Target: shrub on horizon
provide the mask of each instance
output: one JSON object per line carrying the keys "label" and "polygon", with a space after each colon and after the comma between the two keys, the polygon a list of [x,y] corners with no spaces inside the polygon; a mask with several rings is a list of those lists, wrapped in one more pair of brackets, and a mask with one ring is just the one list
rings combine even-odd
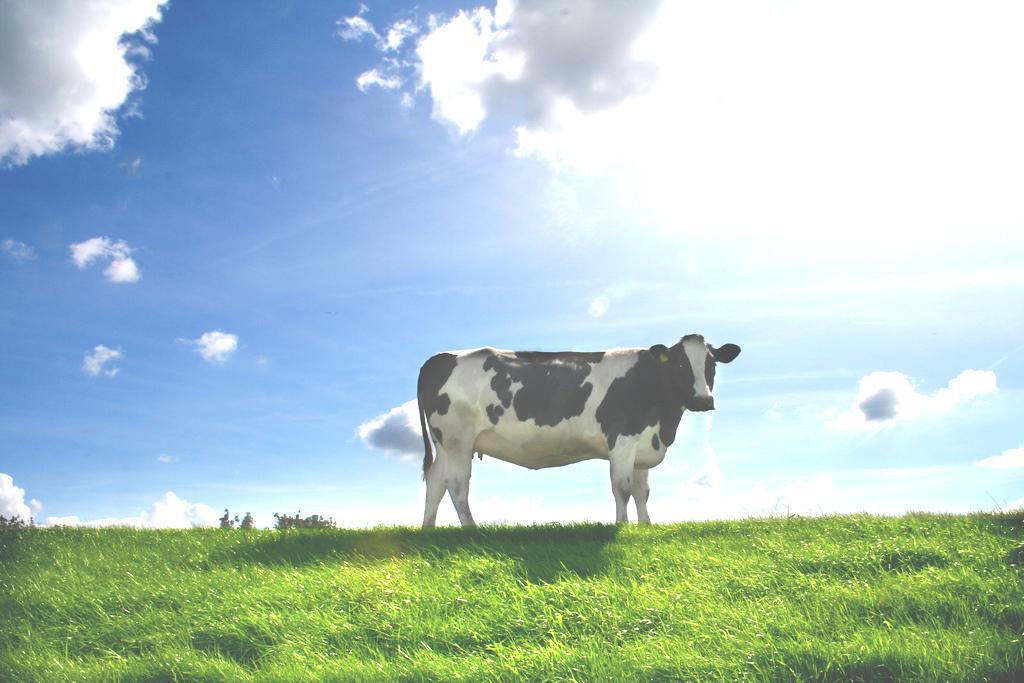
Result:
{"label": "shrub on horizon", "polygon": [[275,512],[273,516],[275,517],[275,528],[281,530],[295,528],[335,528],[336,524],[334,518],[326,518],[319,515],[311,515],[304,518],[300,516],[302,511],[298,511],[295,516],[281,515]]}
{"label": "shrub on horizon", "polygon": [[239,521],[237,515],[232,519],[230,516],[229,510],[225,508],[223,516],[219,518],[219,529],[233,529],[235,524]]}
{"label": "shrub on horizon", "polygon": [[36,526],[34,525],[34,519],[30,516],[28,524],[17,515],[6,517],[0,514],[0,529],[21,530]]}

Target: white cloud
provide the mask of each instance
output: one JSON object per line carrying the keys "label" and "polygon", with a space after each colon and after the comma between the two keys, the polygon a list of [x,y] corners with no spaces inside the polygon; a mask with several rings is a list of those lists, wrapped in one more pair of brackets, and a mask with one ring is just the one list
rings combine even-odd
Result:
{"label": "white cloud", "polygon": [[177,461],[177,457],[167,454],[159,454],[156,459],[159,463],[171,463]]}
{"label": "white cloud", "polygon": [[110,259],[104,274],[108,281],[118,283],[133,283],[138,281],[141,277],[136,263],[131,256],[133,249],[123,240],[113,241],[106,236],[91,238],[82,242],[71,244],[70,249],[73,261],[80,270],[97,261]]}
{"label": "white cloud", "polygon": [[950,381],[946,387],[929,394],[923,394],[917,391],[908,376],[900,372],[874,372],[860,379],[857,396],[853,407],[835,417],[833,424],[837,429],[876,431],[900,421],[914,420],[926,415],[946,415],[958,406],[981,396],[997,393],[996,375],[993,371],[965,370]]}
{"label": "white cloud", "polygon": [[0,515],[8,518],[17,517],[27,523],[33,514],[24,499],[25,490],[15,485],[12,476],[0,472]]}
{"label": "white cloud", "polygon": [[588,311],[591,316],[595,318],[601,318],[608,312],[610,305],[610,300],[608,296],[601,295],[594,298],[590,303],[588,307]]}
{"label": "white cloud", "polygon": [[73,243],[69,247],[73,261],[79,269],[83,269],[93,261],[102,257],[111,257],[115,251],[119,254],[127,252],[127,245],[122,241],[113,244],[108,237],[94,237],[79,243]]}
{"label": "white cloud", "polygon": [[78,516],[49,516],[46,521],[47,527],[60,525],[97,527],[116,526],[142,528],[186,528],[219,526],[219,514],[209,506],[199,503],[192,503],[177,496],[174,492],[168,491],[147,510],[142,511],[134,517],[116,518],[103,518],[82,522]]}
{"label": "white cloud", "polygon": [[363,423],[356,430],[357,436],[368,446],[408,460],[423,458],[423,443],[417,401],[411,400]]}
{"label": "white cloud", "polygon": [[[650,89],[659,67],[650,59],[638,55],[633,46],[657,16],[658,0],[610,5],[599,0],[573,0],[555,5],[544,0],[499,0],[493,8],[479,7],[446,19],[432,14],[424,27],[407,18],[394,22],[383,39],[361,15],[339,20],[339,34],[349,41],[371,36],[377,38],[376,47],[385,56],[380,65],[360,75],[362,90],[385,74],[389,89],[396,89],[415,73],[419,89],[430,91],[435,119],[451,124],[463,135],[477,129],[489,115],[518,123],[522,151],[541,138],[536,136],[565,123],[561,118],[573,112],[587,114],[607,109]],[[412,36],[423,32],[423,37],[409,50],[401,50]]]}
{"label": "white cloud", "polygon": [[833,511],[834,486],[832,474],[821,474],[771,487],[759,484],[747,490],[732,490],[725,485],[724,478],[716,463],[712,461],[707,463],[688,481],[677,487],[675,496],[658,495],[656,482],[649,505],[652,519],[661,522],[690,520],[729,519],[792,514],[818,515]]}
{"label": "white cloud", "polygon": [[998,455],[985,458],[975,463],[977,466],[995,469],[1011,469],[1024,468],[1024,447],[1009,449]]}
{"label": "white cloud", "polygon": [[42,511],[44,507],[41,501],[37,499],[33,498],[29,502],[30,507],[34,515],[38,516]]}
{"label": "white cloud", "polygon": [[336,25],[338,26],[337,35],[347,41],[360,41],[368,36],[378,40],[381,38],[370,22],[358,15],[355,16],[345,17],[336,21]]}
{"label": "white cloud", "polygon": [[197,340],[178,340],[196,346],[196,351],[208,362],[222,364],[238,349],[238,336],[233,334],[217,330],[203,333]]}
{"label": "white cloud", "polygon": [[123,358],[123,353],[119,350],[110,348],[100,344],[95,347],[91,353],[86,353],[83,360],[83,371],[94,377],[102,375],[108,377],[115,377],[120,369],[115,367],[103,368],[107,363]]}
{"label": "white cloud", "polygon": [[430,90],[436,118],[454,124],[462,134],[477,128],[488,115],[517,122],[524,137],[559,126],[564,116],[584,115],[608,109],[649,90],[655,81],[657,65],[634,50],[635,43],[656,18],[657,0],[611,4],[597,0],[576,0],[555,4],[541,0],[521,0],[515,3],[498,2],[493,11],[485,7],[458,14],[446,22],[437,21],[415,50],[422,87]]}
{"label": "white cloud", "polygon": [[413,21],[407,19],[394,22],[389,29],[387,34],[379,48],[385,51],[395,51],[399,49],[406,39],[418,33],[419,30]]}
{"label": "white cloud", "polygon": [[371,87],[376,86],[386,90],[392,90],[400,87],[404,84],[402,80],[396,73],[384,71],[376,68],[359,74],[356,81],[357,86],[361,91],[365,92]]}
{"label": "white cloud", "polygon": [[688,498],[702,499],[708,496],[718,495],[722,487],[724,477],[713,455],[711,459],[707,460],[702,467],[695,472],[686,482],[679,487],[679,494]]}
{"label": "white cloud", "polygon": [[481,8],[470,14],[461,12],[449,22],[434,29],[419,44],[415,52],[418,58],[421,83],[430,90],[435,118],[450,122],[462,133],[468,133],[479,126],[486,114],[481,96],[477,88],[493,71],[495,64],[486,59],[492,31],[493,17],[488,10]]}
{"label": "white cloud", "polygon": [[121,163],[120,168],[125,175],[129,177],[135,177],[139,175],[142,165],[142,158],[137,156]]}
{"label": "white cloud", "polygon": [[1022,498],[1010,503],[1003,507],[1003,511],[1006,512],[1020,510],[1024,509],[1024,498]]}
{"label": "white cloud", "polygon": [[0,250],[10,258],[19,263],[23,263],[36,258],[35,250],[25,243],[11,239],[5,239],[0,244]]}
{"label": "white cloud", "polygon": [[643,208],[665,231],[689,233],[726,229],[799,240],[801,251],[902,250],[979,231],[1009,235],[1024,219],[1017,189],[1024,184],[1024,127],[1024,90],[1006,87],[1024,77],[1024,44],[1017,29],[1024,23],[1024,4],[1003,0],[974,5],[913,0],[803,3],[687,3],[524,0],[480,7],[446,18],[432,17],[413,47],[411,40],[381,55],[398,55],[404,71],[432,98],[434,116],[466,135],[487,123],[513,136],[516,153],[548,160],[565,177],[582,184],[578,174],[614,173],[631,181],[617,185],[618,195]]}
{"label": "white cloud", "polygon": [[160,21],[164,0],[111,0],[103,2],[84,2],[77,0],[59,0],[52,2],[6,2],[0,5],[0,163],[24,164],[33,157],[58,152],[66,148],[99,149],[110,147],[118,134],[116,115],[132,92],[144,88],[146,82],[135,61],[149,53],[141,43],[125,38],[135,33],[152,43],[151,25]]}
{"label": "white cloud", "polygon": [[140,278],[139,270],[135,261],[129,257],[127,258],[117,258],[113,259],[103,273],[109,281],[117,283],[130,283],[137,282]]}
{"label": "white cloud", "polygon": [[45,524],[50,527],[59,526],[83,526],[83,524],[78,516],[72,515],[67,516],[47,516]]}

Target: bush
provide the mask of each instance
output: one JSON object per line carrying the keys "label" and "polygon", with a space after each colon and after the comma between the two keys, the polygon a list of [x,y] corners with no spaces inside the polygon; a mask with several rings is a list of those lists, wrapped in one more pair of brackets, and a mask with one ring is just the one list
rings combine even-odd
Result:
{"label": "bush", "polygon": [[336,525],[333,518],[325,518],[319,515],[313,515],[302,518],[301,512],[297,512],[295,516],[281,515],[277,513],[273,515],[276,520],[275,525],[275,529],[306,528],[334,528]]}
{"label": "bush", "polygon": [[229,510],[225,508],[223,516],[219,520],[220,523],[219,526],[220,529],[232,529],[238,521],[238,517],[236,516],[232,519],[230,516]]}
{"label": "bush", "polygon": [[6,517],[0,514],[0,529],[11,530],[22,530],[34,526],[34,521],[30,516],[28,523],[17,516]]}

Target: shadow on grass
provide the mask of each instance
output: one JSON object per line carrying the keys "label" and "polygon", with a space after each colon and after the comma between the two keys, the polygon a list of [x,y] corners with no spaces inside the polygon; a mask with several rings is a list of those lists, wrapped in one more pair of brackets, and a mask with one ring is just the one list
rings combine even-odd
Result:
{"label": "shadow on grass", "polygon": [[208,630],[195,633],[192,637],[192,646],[195,650],[209,655],[225,657],[249,669],[257,668],[260,662],[276,643],[276,639],[263,629],[252,626],[245,626],[232,630],[216,631]]}
{"label": "shadow on grass", "polygon": [[444,528],[429,530],[396,527],[367,530],[332,529],[328,530],[291,530],[284,532],[270,532],[252,543],[236,547],[210,558],[213,563],[247,563],[300,566],[329,561],[343,561],[353,563],[370,563],[390,558],[420,556],[432,561],[442,561],[456,554],[476,554],[505,556],[520,561],[526,572],[526,578],[532,582],[552,582],[568,572],[582,578],[603,574],[609,565],[603,549],[617,537],[619,526],[594,524],[553,525],[513,527]]}
{"label": "shadow on grass", "polygon": [[22,528],[7,528],[0,528],[0,562],[9,563],[13,564],[18,548],[20,541],[29,534],[29,530]]}

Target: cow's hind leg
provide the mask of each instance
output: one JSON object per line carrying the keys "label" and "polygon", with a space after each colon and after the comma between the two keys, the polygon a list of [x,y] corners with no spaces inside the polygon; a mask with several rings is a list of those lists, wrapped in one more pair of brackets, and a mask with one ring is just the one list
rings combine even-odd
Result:
{"label": "cow's hind leg", "polygon": [[638,522],[642,524],[649,524],[651,523],[647,508],[647,502],[649,497],[650,489],[648,482],[649,469],[634,468],[632,476],[631,487],[631,494],[636,506]]}
{"label": "cow's hind leg", "polygon": [[445,472],[447,463],[442,458],[439,451],[438,456],[428,470],[425,477],[426,483],[426,489],[423,527],[427,528],[436,526],[436,518],[439,505],[446,491]]}
{"label": "cow's hind leg", "polygon": [[438,506],[446,491],[450,496],[462,526],[471,526],[475,525],[468,503],[468,494],[472,463],[472,451],[458,440],[446,438],[443,445],[439,444],[436,449],[436,458],[427,473],[426,480],[426,494],[423,527],[435,527]]}
{"label": "cow's hind leg", "polygon": [[448,464],[448,473],[446,479],[446,486],[462,526],[476,526],[468,502],[468,494],[471,475],[473,451],[471,446],[456,441],[445,447]]}

